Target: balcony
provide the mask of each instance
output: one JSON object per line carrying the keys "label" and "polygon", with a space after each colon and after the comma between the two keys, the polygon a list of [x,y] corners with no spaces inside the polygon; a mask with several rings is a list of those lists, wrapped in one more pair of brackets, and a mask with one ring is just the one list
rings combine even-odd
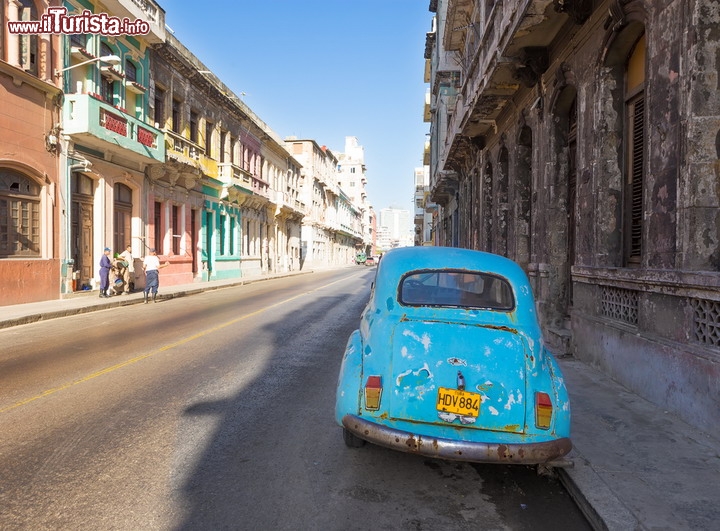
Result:
{"label": "balcony", "polygon": [[270,200],[270,191],[268,183],[247,172],[237,165],[230,163],[218,163],[219,176],[218,178],[223,184],[223,188],[228,190],[232,198],[233,193],[233,189],[235,194],[243,194],[256,195]]}
{"label": "balcony", "polygon": [[549,47],[560,32],[569,31],[573,24],[581,24],[591,13],[593,3],[588,0],[568,0],[561,4],[544,0],[514,0],[488,5],[484,19],[466,24],[473,4],[469,0],[451,0],[446,25],[443,44],[446,51],[457,51],[464,74],[449,130],[451,144],[445,160],[462,159],[471,139],[482,142],[482,137],[493,134],[496,120],[510,100],[524,87],[534,87],[547,69]]}
{"label": "balcony", "polygon": [[105,152],[116,153],[129,160],[142,164],[165,162],[165,144],[162,132],[140,120],[110,105],[93,95],[85,94],[66,94],[63,109],[63,130],[77,142],[94,149]]}
{"label": "balcony", "polygon": [[200,157],[204,157],[205,151],[202,147],[179,134],[169,130],[165,131],[168,142],[168,156],[180,162],[188,164],[195,167],[199,165]]}

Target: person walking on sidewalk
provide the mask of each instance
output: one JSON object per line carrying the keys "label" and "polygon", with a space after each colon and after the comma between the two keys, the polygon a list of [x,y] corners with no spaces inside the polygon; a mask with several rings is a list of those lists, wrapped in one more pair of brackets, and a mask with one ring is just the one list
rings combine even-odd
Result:
{"label": "person walking on sidewalk", "polygon": [[143,261],[143,270],[145,271],[146,279],[144,293],[144,301],[147,305],[150,291],[152,291],[152,296],[153,302],[157,302],[156,298],[159,285],[159,269],[166,267],[170,265],[169,261],[167,261],[163,264],[161,264],[159,258],[157,257],[155,248],[150,248],[150,254],[145,257]]}
{"label": "person walking on sidewalk", "polygon": [[106,247],[100,261],[100,298],[106,298],[110,296],[106,293],[109,287],[109,275],[112,264],[110,257],[111,249]]}

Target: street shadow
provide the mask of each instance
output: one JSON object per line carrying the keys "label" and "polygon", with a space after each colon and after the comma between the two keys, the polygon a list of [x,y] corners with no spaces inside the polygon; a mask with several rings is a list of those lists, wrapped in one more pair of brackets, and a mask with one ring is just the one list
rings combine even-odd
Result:
{"label": "street shadow", "polygon": [[[187,514],[177,530],[220,529],[299,529],[297,521],[315,520],[302,505],[305,498],[314,496],[307,472],[308,460],[320,459],[324,444],[342,445],[341,429],[334,422],[335,389],[341,360],[348,337],[358,325],[360,314],[367,301],[370,289],[370,276],[362,276],[359,285],[349,286],[347,291],[334,296],[318,298],[302,309],[302,317],[287,313],[291,306],[274,311],[275,318],[253,333],[253,339],[243,340],[238,348],[239,359],[236,366],[237,376],[225,375],[226,382],[243,381],[241,390],[229,399],[198,401],[187,406],[182,420],[181,453],[191,470],[185,476],[180,469],[175,474],[184,478],[176,487],[179,504]],[[279,504],[294,504],[298,506],[298,520],[292,522],[270,508]],[[222,395],[222,388],[209,385],[206,395]],[[210,439],[200,436],[209,424],[215,427]],[[249,371],[256,371],[251,379],[242,374]],[[190,447],[197,436],[196,448]]]}

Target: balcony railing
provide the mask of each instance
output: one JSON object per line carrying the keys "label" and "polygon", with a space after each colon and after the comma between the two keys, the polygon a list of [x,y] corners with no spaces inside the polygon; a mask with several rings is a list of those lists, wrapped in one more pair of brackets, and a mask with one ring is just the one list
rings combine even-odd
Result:
{"label": "balcony railing", "polygon": [[165,133],[168,140],[169,140],[168,144],[169,154],[173,154],[182,158],[189,159],[195,161],[199,161],[201,157],[205,154],[205,150],[199,145],[183,137],[178,133],[168,130]]}
{"label": "balcony railing", "polygon": [[246,190],[266,198],[270,198],[270,191],[269,184],[261,179],[247,172],[235,164],[229,163],[218,163],[219,175],[219,179],[226,185],[233,185],[238,186]]}
{"label": "balcony railing", "polygon": [[65,133],[71,135],[75,141],[103,151],[122,153],[124,157],[146,163],[165,161],[165,145],[161,131],[113,106],[109,105],[98,96],[87,94],[66,94],[63,109],[64,122],[63,127]]}

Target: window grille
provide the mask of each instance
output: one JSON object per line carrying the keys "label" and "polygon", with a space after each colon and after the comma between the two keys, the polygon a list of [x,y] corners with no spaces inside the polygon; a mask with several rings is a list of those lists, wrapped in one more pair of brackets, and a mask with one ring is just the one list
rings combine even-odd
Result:
{"label": "window grille", "polygon": [[638,310],[639,294],[637,291],[607,286],[602,286],[601,310],[601,314],[606,317],[632,325],[637,325],[638,321]]}
{"label": "window grille", "polygon": [[701,299],[690,299],[691,306],[693,310],[693,332],[694,340],[704,345],[715,347],[720,347],[720,302]]}

